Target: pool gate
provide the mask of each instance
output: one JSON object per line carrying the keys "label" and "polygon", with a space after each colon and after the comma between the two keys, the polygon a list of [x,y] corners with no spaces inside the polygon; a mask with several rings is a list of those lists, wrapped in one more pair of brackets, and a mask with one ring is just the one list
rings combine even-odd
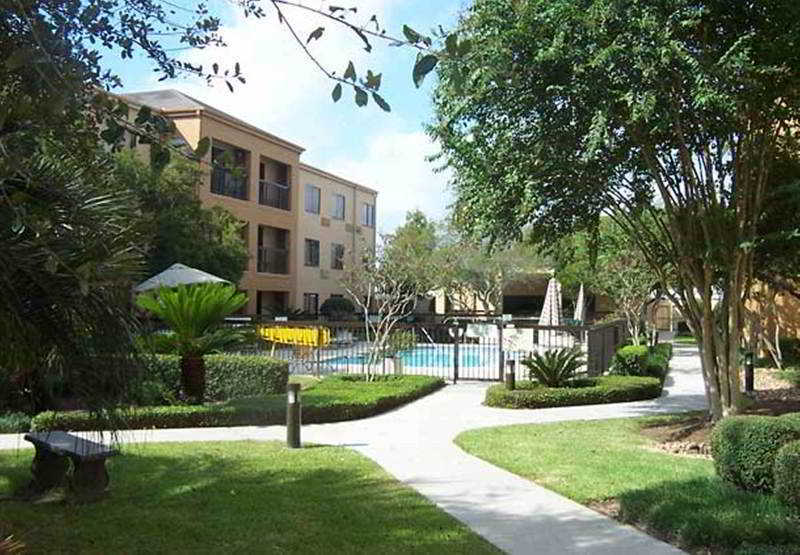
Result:
{"label": "pool gate", "polygon": [[276,338],[286,336],[279,341],[259,339],[238,351],[271,356],[288,361],[290,373],[320,375],[338,373],[361,373],[423,375],[440,377],[455,382],[462,380],[502,381],[506,361],[515,360],[518,379],[527,379],[527,371],[521,362],[534,354],[554,349],[575,348],[583,351],[586,363],[583,371],[588,375],[600,375],[608,370],[616,350],[627,338],[627,328],[622,320],[591,326],[538,326],[534,320],[503,320],[499,318],[467,318],[451,317],[444,322],[396,323],[382,348],[378,345],[363,321],[332,322],[312,321],[289,321],[279,322],[253,317],[236,319],[231,325],[256,327],[256,337]]}

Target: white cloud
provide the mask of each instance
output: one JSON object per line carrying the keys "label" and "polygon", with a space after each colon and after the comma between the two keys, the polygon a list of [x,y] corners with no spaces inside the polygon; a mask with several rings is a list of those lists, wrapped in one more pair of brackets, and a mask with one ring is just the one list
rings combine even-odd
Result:
{"label": "white cloud", "polygon": [[[442,218],[451,195],[446,191],[447,175],[433,173],[433,165],[424,159],[436,150],[421,128],[422,121],[427,118],[428,102],[419,102],[415,112],[385,114],[373,106],[363,109],[355,108],[346,93],[338,105],[331,104],[329,93],[334,86],[310,61],[280,23],[269,5],[266,19],[245,18],[240,13],[222,31],[227,45],[224,49],[188,50],[184,60],[210,68],[213,62],[219,62],[221,69],[239,62],[247,80],[246,84],[235,84],[235,93],[231,94],[222,82],[210,87],[196,81],[181,82],[175,86],[190,95],[279,136],[304,146],[307,150],[302,160],[380,191],[377,212],[379,231],[389,232],[402,223],[408,210],[418,208],[434,218]],[[324,66],[343,74],[347,60],[352,60],[361,73],[368,67],[379,68],[395,63],[398,50],[380,46],[378,40],[372,55],[366,53],[360,40],[351,32],[303,10],[286,8],[286,12],[303,42],[317,26],[324,25],[326,30],[322,40],[310,42],[309,47]],[[359,4],[359,20],[367,20],[374,12],[380,21],[389,21],[392,8],[402,0],[367,0],[359,2],[352,0],[342,5]]]}
{"label": "white cloud", "polygon": [[406,212],[415,208],[421,210],[430,218],[439,219],[444,217],[446,208],[453,200],[447,187],[448,173],[433,173],[434,164],[425,160],[438,149],[422,131],[407,133],[400,132],[381,134],[371,141],[366,155],[360,159],[347,159],[333,160],[330,165],[344,175],[352,176],[356,181],[379,191],[378,200],[378,227],[381,232],[390,232],[404,221]]}

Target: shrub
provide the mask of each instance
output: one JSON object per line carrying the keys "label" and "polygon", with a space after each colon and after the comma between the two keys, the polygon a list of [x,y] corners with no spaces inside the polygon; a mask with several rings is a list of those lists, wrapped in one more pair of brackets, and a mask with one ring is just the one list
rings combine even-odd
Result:
{"label": "shrub", "polygon": [[574,377],[577,370],[583,366],[585,362],[582,357],[582,351],[577,347],[549,350],[542,353],[535,353],[529,358],[520,362],[529,369],[529,378],[549,387],[561,387]]}
{"label": "shrub", "polygon": [[332,320],[345,320],[350,319],[355,311],[355,307],[353,303],[350,299],[343,297],[330,297],[322,303],[319,309],[320,314]]}
{"label": "shrub", "polygon": [[642,375],[642,369],[645,361],[649,353],[648,347],[645,345],[634,346],[630,345],[621,348],[616,352],[612,364],[612,373],[620,375]]}
{"label": "shrub", "polygon": [[539,408],[599,404],[644,400],[658,397],[662,390],[662,384],[659,379],[651,377],[627,376],[599,376],[601,377],[572,380],[567,387],[551,388],[536,382],[521,381],[516,384],[517,389],[508,391],[502,383],[488,387],[484,405],[503,408]]}
{"label": "shrub", "polygon": [[412,349],[416,346],[416,336],[412,330],[399,330],[391,333],[387,340],[386,351],[387,356],[394,356],[399,352]]}
{"label": "shrub", "polygon": [[[237,399],[227,403],[129,408],[106,414],[94,415],[86,411],[42,412],[32,420],[32,429],[39,431],[48,430],[61,430],[84,431],[104,429],[137,429],[235,426],[252,425],[285,425],[286,409],[285,394]],[[422,376],[374,376],[376,384],[366,384],[364,376],[329,376],[303,393],[302,423],[323,423],[364,418],[385,412],[435,391],[445,384],[441,378]],[[393,387],[382,387],[383,382]]]}
{"label": "shrub", "polygon": [[711,451],[717,474],[724,480],[746,490],[768,492],[772,491],[774,482],[773,471],[776,454],[783,445],[795,439],[800,439],[800,426],[791,419],[766,416],[732,416],[724,419],[716,424],[711,435]]}
{"label": "shrub", "polygon": [[159,354],[178,354],[177,341],[177,335],[169,330],[164,332],[156,332],[142,335],[136,338],[135,342],[138,348],[144,353]]}
{"label": "shrub", "polygon": [[793,367],[791,368],[787,368],[780,372],[779,375],[780,378],[789,381],[792,386],[800,388],[800,367]]}
{"label": "shrub", "polygon": [[[285,392],[288,379],[288,362],[259,355],[218,354],[205,356],[206,370],[206,399],[220,401],[243,396],[262,395]],[[176,355],[158,355],[148,360],[147,380],[159,381],[166,386],[167,390],[176,394],[180,388],[180,357]]]}
{"label": "shrub", "polygon": [[789,337],[779,338],[779,346],[781,353],[783,365],[791,365],[800,364],[800,338]]}
{"label": "shrub", "polygon": [[778,451],[775,457],[774,470],[774,491],[776,496],[786,505],[800,511],[800,441],[792,441],[782,446]]}
{"label": "shrub", "polygon": [[23,413],[15,412],[0,414],[0,433],[21,433],[29,431],[31,423],[31,417]]}
{"label": "shrub", "polygon": [[656,377],[662,380],[666,377],[672,352],[670,344],[662,344],[652,347],[642,346],[626,346],[619,349],[615,355],[610,373],[617,375],[644,376]]}

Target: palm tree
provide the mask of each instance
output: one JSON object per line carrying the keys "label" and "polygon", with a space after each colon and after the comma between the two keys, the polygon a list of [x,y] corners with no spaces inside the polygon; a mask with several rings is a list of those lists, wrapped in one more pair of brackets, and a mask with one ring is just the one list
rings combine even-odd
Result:
{"label": "palm tree", "polygon": [[242,307],[246,302],[246,295],[238,292],[233,286],[214,283],[212,284],[184,285],[173,288],[161,288],[156,291],[140,295],[137,299],[137,303],[140,308],[147,310],[165,322],[174,332],[177,351],[180,356],[181,382],[183,391],[192,403],[202,403],[205,391],[205,368],[204,355],[239,342],[243,339],[243,334],[235,329],[220,327],[225,317]]}

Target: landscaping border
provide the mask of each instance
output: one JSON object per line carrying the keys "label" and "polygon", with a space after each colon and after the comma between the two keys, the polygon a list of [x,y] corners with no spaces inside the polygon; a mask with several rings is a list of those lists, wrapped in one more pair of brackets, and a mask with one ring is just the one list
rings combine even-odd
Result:
{"label": "landscaping border", "polygon": [[573,380],[571,387],[552,388],[546,387],[536,382],[525,381],[517,382],[515,390],[508,390],[504,384],[493,385],[487,389],[484,404],[491,407],[521,409],[528,409],[613,403],[644,400],[660,397],[663,385],[659,377],[608,375],[598,377]]}
{"label": "landscaping border", "polygon": [[[268,397],[245,399],[246,403],[237,404],[223,403],[194,406],[188,405],[136,407],[98,415],[87,411],[43,412],[33,418],[30,428],[35,431],[57,430],[78,431],[174,428],[284,425],[286,421],[285,394],[269,397],[284,401],[259,408],[257,404],[262,398],[266,406]],[[413,387],[403,393],[383,396],[367,402],[344,402],[332,401],[315,404],[311,399],[302,406],[303,424],[325,423],[359,419],[383,413],[436,391],[446,384],[441,378],[422,376],[402,376],[412,382]]]}

